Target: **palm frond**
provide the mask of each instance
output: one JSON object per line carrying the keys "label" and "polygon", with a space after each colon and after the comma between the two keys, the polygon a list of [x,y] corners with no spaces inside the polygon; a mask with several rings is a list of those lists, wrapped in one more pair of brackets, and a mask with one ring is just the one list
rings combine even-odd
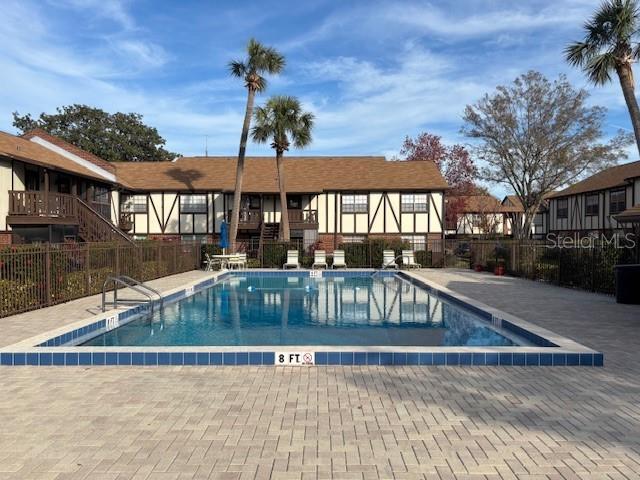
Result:
{"label": "palm frond", "polygon": [[574,42],[566,47],[564,51],[566,60],[570,65],[575,66],[581,67],[586,62],[593,47],[585,42]]}
{"label": "palm frond", "polygon": [[256,109],[254,115],[254,128],[251,135],[258,143],[265,143],[267,138],[271,138],[273,147],[284,151],[288,149],[290,137],[295,148],[303,148],[311,143],[311,132],[313,127],[314,117],[311,113],[302,111],[301,104],[297,98],[290,96],[272,96],[264,106]]}
{"label": "palm frond", "polygon": [[229,61],[228,67],[230,72],[234,77],[243,78],[245,77],[247,70],[246,65],[241,61]]}
{"label": "palm frond", "polygon": [[595,56],[586,63],[584,68],[589,80],[596,85],[603,85],[609,83],[611,80],[611,72],[614,71],[616,62],[614,54],[609,52]]}

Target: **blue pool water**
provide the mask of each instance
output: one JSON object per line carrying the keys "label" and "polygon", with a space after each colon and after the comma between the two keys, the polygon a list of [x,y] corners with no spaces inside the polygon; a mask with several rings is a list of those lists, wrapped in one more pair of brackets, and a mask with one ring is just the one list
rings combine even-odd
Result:
{"label": "blue pool water", "polygon": [[165,307],[151,316],[142,317],[84,343],[93,346],[241,346],[272,345],[401,346],[511,346],[523,343],[511,335],[492,326],[469,310],[448,302],[397,276],[355,276],[315,278],[296,276],[251,276],[231,275],[212,287]]}

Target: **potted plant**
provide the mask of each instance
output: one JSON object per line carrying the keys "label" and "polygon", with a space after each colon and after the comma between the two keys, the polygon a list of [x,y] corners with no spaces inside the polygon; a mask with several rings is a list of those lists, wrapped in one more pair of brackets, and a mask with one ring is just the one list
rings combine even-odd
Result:
{"label": "potted plant", "polygon": [[478,263],[476,265],[475,263],[474,270],[477,272],[481,272],[483,271],[483,267],[482,264]]}
{"label": "potted plant", "polygon": [[497,244],[494,250],[495,260],[494,275],[501,276],[505,275],[506,269],[505,264],[506,266],[506,260],[508,256],[508,252],[507,248],[499,244]]}

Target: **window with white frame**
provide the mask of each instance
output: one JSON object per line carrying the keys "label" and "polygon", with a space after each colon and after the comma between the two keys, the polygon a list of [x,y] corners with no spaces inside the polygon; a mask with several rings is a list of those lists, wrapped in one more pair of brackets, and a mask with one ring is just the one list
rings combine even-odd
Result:
{"label": "window with white frame", "polygon": [[122,197],[121,208],[123,212],[132,213],[147,213],[147,195],[123,195]]}
{"label": "window with white frame", "polygon": [[347,235],[342,237],[342,243],[363,243],[365,239],[365,236],[359,235]]}
{"label": "window with white frame", "polygon": [[207,235],[181,235],[181,241],[184,242],[195,242],[203,244],[207,243],[208,237]]}
{"label": "window with white frame", "polygon": [[203,194],[189,194],[185,195],[180,195],[180,213],[198,213],[207,214],[207,196]]}
{"label": "window with white frame", "polygon": [[402,194],[401,199],[401,211],[405,213],[426,213],[428,209],[428,203],[427,194]]}
{"label": "window with white frame", "polygon": [[342,194],[342,213],[368,213],[368,195],[364,194]]}
{"label": "window with white frame", "polygon": [[426,250],[426,237],[423,235],[403,235],[401,238],[403,243],[408,244],[411,249],[415,251]]}

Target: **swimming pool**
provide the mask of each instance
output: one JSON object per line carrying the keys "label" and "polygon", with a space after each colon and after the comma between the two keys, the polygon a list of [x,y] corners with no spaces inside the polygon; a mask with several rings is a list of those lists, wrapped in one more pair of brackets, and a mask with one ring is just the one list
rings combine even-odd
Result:
{"label": "swimming pool", "polygon": [[393,274],[350,275],[347,271],[339,275],[315,278],[294,274],[274,276],[246,276],[240,273],[229,276],[213,286],[118,328],[102,334],[84,343],[85,346],[189,346],[200,345],[223,346],[300,346],[304,345],[341,346],[499,346],[528,345],[527,341],[511,332],[495,327],[475,313]]}
{"label": "swimming pool", "polygon": [[291,366],[326,365],[567,366],[604,366],[603,354],[515,316],[454,292],[444,286],[427,281],[417,273],[366,270],[322,271],[299,270],[288,272],[269,270],[246,270],[242,271],[208,273],[200,279],[163,293],[161,301],[112,310],[62,326],[0,349],[0,365],[7,366],[112,366],[252,365]]}

